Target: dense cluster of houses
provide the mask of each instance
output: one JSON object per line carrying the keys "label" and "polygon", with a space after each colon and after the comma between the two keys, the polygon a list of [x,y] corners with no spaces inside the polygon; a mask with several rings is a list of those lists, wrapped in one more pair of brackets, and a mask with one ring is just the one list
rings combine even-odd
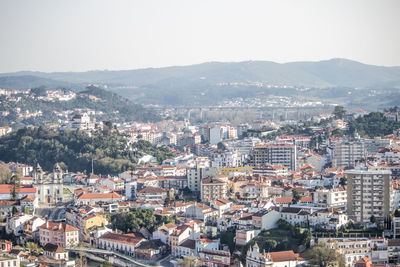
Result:
{"label": "dense cluster of houses", "polygon": [[[13,238],[13,243],[5,239],[0,242],[1,251],[8,253],[0,256],[0,266],[14,266],[20,263],[41,263],[51,266],[74,266],[67,251],[83,244],[90,248],[111,251],[139,260],[156,260],[171,254],[171,263],[181,265],[183,258],[190,258],[200,266],[217,266],[244,265],[254,267],[300,266],[308,262],[301,253],[305,250],[264,251],[256,244],[248,249],[241,262],[237,259],[241,249],[261,233],[274,229],[283,221],[295,227],[304,228],[320,233],[338,233],[350,225],[381,229],[384,235],[365,237],[326,237],[314,236],[310,245],[323,244],[336,250],[344,257],[347,267],[354,266],[393,265],[400,264],[400,212],[398,212],[400,200],[400,141],[395,134],[378,139],[348,138],[331,137],[323,140],[310,136],[277,136],[275,140],[262,140],[262,131],[255,131],[253,137],[244,137],[248,125],[233,126],[216,124],[193,127],[184,122],[161,122],[157,124],[136,123],[117,127],[132,143],[142,139],[155,145],[166,144],[177,153],[176,157],[165,160],[162,164],[155,164],[151,158],[142,158],[138,167],[116,175],[69,173],[56,164],[52,172],[45,172],[39,164],[35,166],[11,162],[7,163],[10,170],[21,175],[19,186],[8,184],[0,185],[0,214],[4,232]],[[117,230],[110,221],[110,214],[138,209],[151,209],[157,218],[171,217],[174,221],[158,225],[152,233],[145,226],[128,234]],[[36,255],[30,251],[12,248],[14,244],[24,245],[33,241],[42,247],[44,253]],[[84,115],[72,117],[70,127],[92,128],[90,120]],[[61,215],[42,216],[38,208],[64,208]],[[230,248],[221,235],[228,232],[234,235]],[[327,129],[312,129],[318,133]],[[335,125],[344,125],[335,120]]]}

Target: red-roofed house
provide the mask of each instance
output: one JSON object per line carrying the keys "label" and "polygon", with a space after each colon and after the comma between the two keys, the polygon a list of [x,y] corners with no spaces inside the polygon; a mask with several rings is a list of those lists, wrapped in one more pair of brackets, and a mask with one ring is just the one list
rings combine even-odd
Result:
{"label": "red-roofed house", "polygon": [[293,198],[291,197],[279,197],[275,198],[275,204],[280,206],[287,207],[291,204],[292,204],[293,200]]}
{"label": "red-roofed house", "polygon": [[159,239],[162,243],[170,245],[170,236],[177,227],[177,225],[173,224],[163,224],[154,231],[152,235],[152,239]]}
{"label": "red-roofed house", "polygon": [[140,234],[120,234],[109,232],[101,236],[98,241],[98,247],[102,249],[116,251],[124,253],[128,255],[134,256],[135,248],[139,246],[141,242],[146,241],[146,239]]}
{"label": "red-roofed house", "polygon": [[87,193],[83,192],[75,198],[75,205],[93,205],[101,202],[104,203],[112,203],[117,202],[122,200],[122,197],[118,194],[114,192],[108,193]]}
{"label": "red-roofed house", "polygon": [[[0,199],[12,199],[12,185],[6,184],[0,184]],[[29,195],[36,196],[36,192],[37,192],[36,188],[28,187],[21,187],[16,190],[17,192],[17,198],[23,198]]]}
{"label": "red-roofed house", "polygon": [[253,266],[262,267],[292,267],[299,266],[305,262],[303,258],[297,253],[295,253],[291,250],[287,251],[271,252],[265,253],[260,251],[257,242],[253,247],[248,250],[246,260],[246,267],[255,267]]}
{"label": "red-roofed house", "polygon": [[47,222],[39,227],[39,232],[40,244],[43,246],[49,243],[60,246],[65,248],[79,244],[79,230],[72,226],[65,223]]}

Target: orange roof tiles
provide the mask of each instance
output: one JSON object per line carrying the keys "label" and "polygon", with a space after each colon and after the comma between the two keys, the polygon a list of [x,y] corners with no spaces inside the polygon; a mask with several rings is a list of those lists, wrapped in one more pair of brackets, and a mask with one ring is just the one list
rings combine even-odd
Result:
{"label": "orange roof tiles", "polygon": [[64,232],[79,231],[78,229],[68,224],[64,223],[51,222],[47,222],[40,226],[39,228],[42,229],[59,232]]}
{"label": "orange roof tiles", "polygon": [[267,253],[267,255],[269,254],[273,262],[294,261],[295,260],[302,260],[302,259],[299,255],[299,254],[293,252],[293,250],[288,250],[290,251],[285,251],[273,252]]}
{"label": "orange roof tiles", "polygon": [[[1,184],[0,187],[0,194],[11,194],[12,190],[12,185],[5,184]],[[28,187],[20,187],[19,189],[18,187],[16,191],[19,193],[36,193],[36,188]]]}
{"label": "orange roof tiles", "polygon": [[275,199],[276,203],[291,203],[293,200],[293,198],[291,197],[279,197]]}
{"label": "orange roof tiles", "polygon": [[121,199],[121,196],[118,194],[114,192],[110,193],[84,193],[80,194],[77,198],[78,200],[91,199]]}
{"label": "orange roof tiles", "polygon": [[303,196],[302,198],[301,196],[300,202],[307,203],[312,202],[312,197],[310,196]]}

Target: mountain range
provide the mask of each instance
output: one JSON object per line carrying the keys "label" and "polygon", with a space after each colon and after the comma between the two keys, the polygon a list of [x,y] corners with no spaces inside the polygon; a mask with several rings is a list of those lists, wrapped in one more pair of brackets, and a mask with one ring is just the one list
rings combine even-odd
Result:
{"label": "mountain range", "polygon": [[[251,84],[257,82],[267,85],[324,88],[342,87],[368,89],[388,89],[395,90],[400,88],[400,67],[388,67],[369,65],[350,60],[339,58],[315,62],[294,62],[282,64],[268,61],[249,61],[228,63],[218,62],[212,62],[195,65],[140,69],[135,70],[72,72],[54,72],[50,73],[26,71],[0,74],[0,88],[25,88],[43,85],[49,88],[58,87],[83,88],[89,84],[107,85],[108,89],[134,100],[144,103],[164,104],[203,103],[208,99],[214,101],[229,97],[246,96],[252,86]],[[221,84],[231,84],[240,83],[234,88],[220,92]]]}

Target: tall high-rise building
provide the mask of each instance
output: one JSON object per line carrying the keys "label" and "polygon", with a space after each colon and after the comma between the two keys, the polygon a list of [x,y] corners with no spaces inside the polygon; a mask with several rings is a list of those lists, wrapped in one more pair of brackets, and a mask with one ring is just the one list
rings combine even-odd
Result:
{"label": "tall high-rise building", "polygon": [[391,181],[391,170],[373,169],[365,167],[358,167],[355,169],[344,171],[347,179],[347,213],[349,218],[357,222],[366,222],[370,221],[371,216],[374,215],[378,222],[383,222],[386,217],[390,215],[393,204],[393,191]]}
{"label": "tall high-rise building", "polygon": [[292,144],[269,144],[267,145],[259,145],[254,147],[252,153],[253,158],[252,161],[253,165],[281,165],[285,166],[290,170],[297,170],[297,158],[296,145]]}
{"label": "tall high-rise building", "polygon": [[366,153],[365,146],[364,142],[360,141],[353,141],[351,142],[347,141],[343,141],[335,144],[334,150],[333,161],[333,165],[336,167],[354,167],[357,161],[361,159],[366,157]]}

